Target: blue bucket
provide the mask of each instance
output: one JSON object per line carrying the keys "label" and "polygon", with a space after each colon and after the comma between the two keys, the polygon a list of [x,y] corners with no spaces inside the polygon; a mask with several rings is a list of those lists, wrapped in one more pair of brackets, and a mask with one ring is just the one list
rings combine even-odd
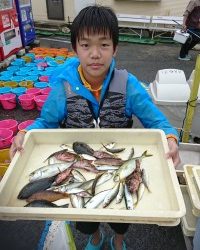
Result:
{"label": "blue bucket", "polygon": [[38,76],[25,76],[25,79],[23,80],[29,80],[35,82],[38,80]]}
{"label": "blue bucket", "polygon": [[12,77],[11,75],[8,75],[4,76],[0,76],[0,81],[10,81]]}
{"label": "blue bucket", "polygon": [[32,63],[26,63],[26,67],[33,67],[37,66],[36,63],[30,62]]}
{"label": "blue bucket", "polygon": [[8,68],[7,66],[7,71],[15,72],[19,70],[20,68],[17,66],[9,66]]}
{"label": "blue bucket", "polygon": [[12,77],[13,76],[13,72],[11,71],[2,71],[1,73],[0,71],[0,75],[3,76],[8,76]]}
{"label": "blue bucket", "polygon": [[16,66],[21,66],[25,64],[25,61],[22,59],[15,59],[12,63],[11,61],[11,65]]}
{"label": "blue bucket", "polygon": [[0,90],[0,94],[12,93],[11,92],[12,88],[10,87],[1,87]]}
{"label": "blue bucket", "polygon": [[34,85],[34,87],[42,89],[45,88],[49,87],[49,84],[46,82],[36,82]]}
{"label": "blue bucket", "polygon": [[10,91],[13,93],[18,97],[21,95],[26,93],[27,89],[28,88],[22,87],[18,87],[14,88]]}
{"label": "blue bucket", "polygon": [[20,76],[13,76],[11,79],[11,81],[20,82],[24,80],[24,77]]}

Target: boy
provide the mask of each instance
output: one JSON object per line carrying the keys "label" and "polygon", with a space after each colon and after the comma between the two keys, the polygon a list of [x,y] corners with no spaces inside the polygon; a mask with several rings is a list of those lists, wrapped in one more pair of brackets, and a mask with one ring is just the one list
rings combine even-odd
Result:
{"label": "boy", "polygon": [[[116,16],[113,11],[109,8],[101,6],[90,6],[83,9],[74,20],[71,29],[71,43],[77,57],[70,59],[54,73],[50,80],[52,86],[52,90],[48,99],[42,109],[41,116],[32,125],[27,128],[29,130],[35,128],[55,128],[61,125],[67,128],[92,128],[96,127],[119,128],[132,128],[132,115],[136,115],[146,128],[155,128],[162,129],[165,133],[168,139],[169,149],[168,157],[172,157],[175,165],[179,164],[179,158],[177,142],[177,132],[169,123],[163,115],[152,102],[150,98],[144,89],[133,75],[124,70],[116,70],[114,58],[117,52],[118,38],[118,24]],[[103,233],[99,231],[99,223],[77,222],[77,227],[82,233],[92,234],[85,249],[90,250],[103,249],[104,237]],[[128,228],[128,224],[109,223],[116,233],[111,239],[110,244],[111,249],[126,249],[126,245],[123,239],[124,234]],[[16,137],[11,147],[11,157],[17,150],[22,151],[22,144],[24,137],[25,131],[20,131]]]}

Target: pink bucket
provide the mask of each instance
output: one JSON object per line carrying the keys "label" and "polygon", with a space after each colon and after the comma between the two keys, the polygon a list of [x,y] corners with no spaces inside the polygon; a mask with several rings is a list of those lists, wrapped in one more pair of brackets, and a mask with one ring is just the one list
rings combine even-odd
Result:
{"label": "pink bucket", "polygon": [[41,94],[44,95],[48,95],[51,90],[51,88],[50,87],[46,87],[48,88],[41,89]]}
{"label": "pink bucket", "polygon": [[41,89],[37,88],[29,88],[31,89],[27,89],[26,94],[30,94],[34,96],[37,95],[41,94]]}
{"label": "pink bucket", "polygon": [[19,97],[19,104],[21,105],[22,109],[27,110],[33,110],[35,107],[34,96],[30,94],[24,94],[20,96]]}
{"label": "pink bucket", "polygon": [[0,95],[0,101],[2,105],[2,107],[6,110],[10,110],[15,109],[17,104],[16,99],[16,95],[12,93],[8,93]]}
{"label": "pink bucket", "polygon": [[25,127],[27,127],[33,123],[35,121],[33,120],[28,120],[21,122],[18,126],[18,130],[22,130],[27,128]]}
{"label": "pink bucket", "polygon": [[5,120],[1,120],[0,123],[0,129],[8,129],[12,131],[14,135],[18,132],[18,122],[16,120],[12,119],[7,119]]}
{"label": "pink bucket", "polygon": [[40,76],[39,79],[39,81],[44,82],[49,82],[49,76]]}
{"label": "pink bucket", "polygon": [[8,129],[2,128],[0,128],[0,149],[9,148],[11,144],[11,142],[13,135],[13,131]]}
{"label": "pink bucket", "polygon": [[34,97],[35,102],[37,107],[37,110],[41,111],[42,107],[44,104],[48,96],[49,95],[38,95]]}

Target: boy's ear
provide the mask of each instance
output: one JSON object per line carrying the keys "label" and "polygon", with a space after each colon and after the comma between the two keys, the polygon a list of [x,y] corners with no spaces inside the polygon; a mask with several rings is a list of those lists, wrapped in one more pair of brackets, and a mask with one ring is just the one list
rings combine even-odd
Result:
{"label": "boy's ear", "polygon": [[115,57],[118,51],[118,47],[117,45],[113,53],[113,57]]}

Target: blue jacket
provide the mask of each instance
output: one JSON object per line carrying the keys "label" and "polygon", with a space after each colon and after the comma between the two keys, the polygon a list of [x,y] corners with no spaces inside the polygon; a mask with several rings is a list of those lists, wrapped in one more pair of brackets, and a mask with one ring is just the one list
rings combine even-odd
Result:
{"label": "blue jacket", "polygon": [[[27,127],[27,130],[33,129],[52,128],[58,128],[61,121],[66,117],[67,113],[67,106],[66,93],[64,87],[64,81],[68,81],[71,86],[71,90],[89,100],[92,104],[95,114],[97,114],[99,107],[99,103],[88,89],[84,87],[82,83],[77,69],[80,63],[78,58],[72,58],[67,60],[64,64],[58,67],[50,78],[50,82],[52,89],[42,109],[40,117],[36,119],[34,123]],[[141,122],[145,128],[149,128],[162,129],[166,135],[173,134],[178,137],[177,131],[171,125],[163,114],[159,110],[152,101],[150,97],[146,91],[141,85],[137,78],[128,72],[127,88],[126,105],[126,115],[128,116],[135,115]],[[113,58],[110,68],[106,77],[103,83],[101,94],[101,98],[103,98],[105,94],[105,90],[110,82],[112,73],[115,67],[115,62]]]}

